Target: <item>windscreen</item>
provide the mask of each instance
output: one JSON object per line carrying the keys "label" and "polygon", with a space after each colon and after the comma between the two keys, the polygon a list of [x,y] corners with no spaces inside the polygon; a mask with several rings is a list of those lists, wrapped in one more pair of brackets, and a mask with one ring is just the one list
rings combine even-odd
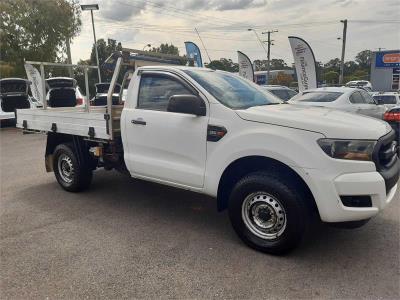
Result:
{"label": "windscreen", "polygon": [[1,94],[12,93],[26,93],[26,88],[27,86],[25,81],[2,81],[1,83],[0,81],[0,86]]}
{"label": "windscreen", "polygon": [[304,94],[295,98],[294,101],[301,102],[332,102],[339,98],[343,93],[339,92],[305,92]]}
{"label": "windscreen", "polygon": [[396,97],[393,95],[376,95],[378,96],[373,96],[374,99],[378,101],[378,103],[385,104],[396,104]]}
{"label": "windscreen", "polygon": [[270,95],[257,86],[253,86],[250,82],[237,76],[232,74],[213,71],[199,70],[185,70],[184,72],[190,76],[222,104],[233,109],[245,109],[249,107],[283,103],[278,99]]}

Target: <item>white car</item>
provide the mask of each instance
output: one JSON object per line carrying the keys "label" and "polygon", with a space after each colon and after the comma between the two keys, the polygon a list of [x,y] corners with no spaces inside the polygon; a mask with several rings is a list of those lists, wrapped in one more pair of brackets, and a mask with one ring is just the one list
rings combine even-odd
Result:
{"label": "white car", "polygon": [[29,95],[29,86],[31,82],[25,79],[19,78],[5,78],[0,80],[0,120],[11,120],[15,119],[15,109],[33,108],[41,106],[34,98]]}
{"label": "white car", "polygon": [[[45,159],[47,172],[53,171],[56,179],[62,188],[70,192],[78,192],[88,188],[96,168],[116,169],[135,178],[151,181],[216,197],[216,205],[220,211],[227,209],[234,230],[246,244],[258,250],[270,253],[283,253],[295,247],[300,241],[312,215],[316,214],[325,222],[351,222],[350,226],[360,226],[380,211],[394,199],[398,185],[400,166],[394,132],[387,122],[380,120],[323,108],[286,104],[254,83],[231,73],[203,68],[168,66],[138,67],[130,82],[125,106],[99,107],[88,112],[71,109],[39,111],[35,110],[17,110],[18,127],[48,132]],[[113,77],[117,77],[119,70],[118,66]]]}
{"label": "white car", "polygon": [[386,106],[387,108],[391,108],[400,105],[400,94],[396,92],[385,92],[383,93],[375,93],[373,96],[374,100],[379,104]]}
{"label": "white car", "polygon": [[330,108],[369,116],[383,120],[383,116],[387,109],[384,105],[380,105],[376,103],[370,94],[364,90],[355,88],[341,87],[325,87],[323,88],[312,89],[301,92],[290,100],[289,102],[293,104],[312,106],[317,106]]}
{"label": "white car", "polygon": [[372,86],[371,82],[370,82],[366,80],[354,80],[356,81],[351,81],[346,83],[345,87],[361,88],[368,92],[372,92]]}
{"label": "white car", "polygon": [[261,87],[269,92],[270,92],[279,98],[284,101],[288,101],[289,100],[293,97],[298,94],[297,92],[285,86],[275,85],[262,85]]}
{"label": "white car", "polygon": [[82,93],[75,79],[67,77],[53,77],[46,80],[46,89],[47,91],[46,98],[49,107],[81,107],[85,106],[86,102],[86,97]]}

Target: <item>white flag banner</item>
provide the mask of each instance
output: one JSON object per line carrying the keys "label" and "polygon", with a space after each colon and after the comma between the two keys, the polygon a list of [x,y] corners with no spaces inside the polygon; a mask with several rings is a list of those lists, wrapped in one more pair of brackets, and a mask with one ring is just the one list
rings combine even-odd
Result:
{"label": "white flag banner", "polygon": [[42,92],[43,94],[43,90],[41,76],[38,70],[30,64],[24,64],[27,75],[28,80],[31,81],[31,87],[32,95],[37,101],[42,102],[44,98]]}
{"label": "white flag banner", "polygon": [[254,74],[253,65],[250,60],[245,54],[240,51],[237,51],[238,55],[239,75],[253,82],[254,82]]}
{"label": "white flag banner", "polygon": [[315,57],[313,52],[311,48],[308,43],[304,40],[298,37],[288,36],[291,47],[294,59],[298,82],[299,92],[309,89],[317,88],[317,80],[315,64]]}

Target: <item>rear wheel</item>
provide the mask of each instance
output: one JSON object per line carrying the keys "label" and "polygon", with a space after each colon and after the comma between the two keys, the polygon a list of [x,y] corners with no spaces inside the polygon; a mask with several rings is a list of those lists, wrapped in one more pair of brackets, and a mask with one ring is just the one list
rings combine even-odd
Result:
{"label": "rear wheel", "polygon": [[230,197],[229,208],[230,219],[234,229],[239,236],[246,244],[255,249],[272,254],[282,254],[294,248],[300,242],[305,230],[305,225],[308,219],[307,210],[305,206],[304,201],[292,186],[282,179],[266,172],[256,172],[250,174],[239,180],[233,189]]}
{"label": "rear wheel", "polygon": [[83,161],[80,165],[77,156],[72,145],[70,144],[61,144],[56,147],[54,151],[53,158],[53,168],[55,176],[58,182],[62,188],[70,192],[78,192],[83,190],[89,187],[92,179],[92,171]]}

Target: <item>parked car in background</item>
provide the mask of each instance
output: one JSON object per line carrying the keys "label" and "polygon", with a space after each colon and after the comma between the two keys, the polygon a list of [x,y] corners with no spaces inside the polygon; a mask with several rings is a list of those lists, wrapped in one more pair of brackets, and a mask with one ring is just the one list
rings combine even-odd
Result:
{"label": "parked car in background", "polygon": [[5,78],[0,80],[0,120],[11,120],[15,119],[15,110],[18,109],[30,108],[41,107],[41,104],[35,99],[29,95],[29,87],[31,83],[30,81],[25,79],[19,78]]}
{"label": "parked car in background", "polygon": [[263,85],[262,88],[270,92],[279,98],[284,101],[288,101],[289,100],[296,95],[297,95],[297,92],[285,86],[275,85]]}
{"label": "parked car in background", "polygon": [[[107,98],[108,92],[110,85],[109,81],[108,83],[99,83],[95,84],[96,93],[94,97],[90,100],[90,104],[93,106],[103,106],[107,105]],[[114,89],[113,93],[112,98],[113,105],[118,105],[120,102],[120,95],[121,87],[118,83]]]}
{"label": "parked car in background", "polygon": [[344,87],[323,87],[325,88],[320,88],[303,91],[296,96],[292,98],[289,102],[294,104],[314,106],[321,106],[369,116],[383,120],[383,116],[387,109],[384,105],[378,105],[369,93],[361,89]]}
{"label": "parked car in background", "polygon": [[354,80],[356,81],[351,81],[346,83],[345,87],[361,88],[367,91],[368,92],[372,92],[372,85],[369,81],[363,80]]}
{"label": "parked car in background", "polygon": [[55,77],[46,79],[46,87],[47,93],[46,97],[49,107],[67,107],[84,106],[86,100],[81,91],[75,79],[67,77]]}
{"label": "parked car in background", "polygon": [[373,96],[374,100],[379,104],[384,105],[388,108],[391,108],[400,105],[400,94],[395,92],[384,92],[382,93],[375,93]]}

